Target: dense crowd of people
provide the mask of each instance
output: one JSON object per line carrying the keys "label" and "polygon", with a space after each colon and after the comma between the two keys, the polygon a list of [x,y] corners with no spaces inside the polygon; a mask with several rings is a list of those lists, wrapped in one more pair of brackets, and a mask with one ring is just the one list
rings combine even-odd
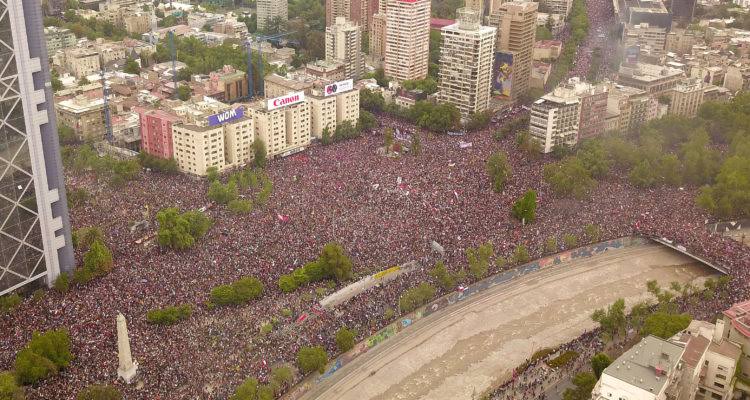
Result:
{"label": "dense crowd of people", "polygon": [[[157,210],[175,206],[187,211],[208,205],[206,181],[186,176],[144,172],[138,182],[114,189],[100,184],[91,174],[67,175],[68,188],[86,188],[91,199],[71,212],[74,227],[100,226],[115,257],[115,269],[108,275],[64,294],[51,291],[41,300],[28,299],[14,312],[0,317],[0,370],[12,369],[15,354],[30,339],[32,332],[64,327],[70,331],[75,359],[67,370],[26,391],[30,399],[71,399],[88,384],[117,382],[117,355],[115,317],[121,311],[128,319],[133,356],[140,363],[138,385],[116,384],[129,399],[226,398],[246,377],[255,376],[265,383],[273,366],[292,362],[301,346],[324,345],[330,354],[336,353],[335,332],[343,325],[357,330],[359,340],[379,330],[398,314],[398,298],[405,289],[432,279],[427,272],[440,257],[453,272],[466,266],[465,249],[491,241],[496,255],[508,258],[519,243],[525,245],[533,258],[543,255],[549,237],[562,241],[562,234],[574,234],[582,241],[602,240],[637,234],[666,238],[731,271],[730,300],[738,301],[747,297],[750,249],[703,227],[709,216],[694,204],[696,188],[639,190],[614,174],[602,180],[590,199],[579,201],[556,198],[542,178],[543,165],[552,159],[535,158],[517,150],[513,137],[497,141],[492,136],[498,125],[459,138],[420,132],[410,124],[382,116],[379,124],[421,135],[422,153],[388,158],[378,153],[384,138],[378,133],[328,146],[313,146],[305,152],[272,162],[266,170],[275,187],[269,204],[245,215],[234,215],[221,205],[207,210],[215,225],[194,247],[181,252],[158,246],[150,237],[155,231]],[[333,290],[325,282],[303,287],[293,294],[283,294],[276,285],[278,277],[316,258],[325,243],[339,242],[353,261],[357,277],[416,259],[423,267],[381,287],[373,288],[328,312],[315,306],[322,292]],[[206,305],[212,288],[252,274],[266,284],[263,298],[242,307],[214,308]],[[150,309],[179,304],[193,304],[196,310],[190,319],[170,327],[149,325],[144,317]],[[514,171],[502,193],[493,193],[485,168],[486,159],[496,151],[504,151]],[[539,206],[535,223],[524,227],[510,215],[511,205],[529,189],[537,190]],[[611,23],[611,11],[603,10],[608,1],[590,0],[589,17],[595,28]],[[539,376],[509,383],[509,393],[525,393],[549,378]],[[695,316],[710,315],[729,304],[718,299],[696,305]],[[588,51],[581,51],[572,75],[585,73]],[[583,227],[592,223],[600,228],[600,237],[587,237]],[[443,256],[436,254],[429,244],[434,240],[447,250]],[[150,228],[131,230],[132,225],[144,219],[150,222]],[[271,322],[276,326],[270,333],[260,333],[261,324]],[[499,124],[523,112],[519,107]],[[459,146],[460,141],[473,143],[471,147]],[[590,343],[590,334],[579,343]],[[252,189],[242,194],[252,197]]]}

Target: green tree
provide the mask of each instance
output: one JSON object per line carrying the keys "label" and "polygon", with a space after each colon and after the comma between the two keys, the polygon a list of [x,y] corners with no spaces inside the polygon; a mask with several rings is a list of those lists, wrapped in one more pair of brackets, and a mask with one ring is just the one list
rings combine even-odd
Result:
{"label": "green tree", "polygon": [[209,182],[213,182],[218,180],[219,176],[219,172],[217,167],[215,166],[211,166],[206,169],[206,177]]}
{"label": "green tree", "polygon": [[256,168],[265,168],[267,161],[267,155],[266,146],[264,142],[260,138],[256,138],[253,143],[254,164]]}
{"label": "green tree", "polygon": [[292,368],[286,365],[281,366],[272,368],[271,371],[271,377],[270,379],[271,385],[278,389],[277,391],[281,392],[283,388],[291,386],[294,382],[294,374]]}
{"label": "green tree", "polygon": [[405,290],[402,294],[399,300],[399,306],[403,314],[404,313],[408,313],[427,303],[436,294],[437,290],[432,286],[424,282],[416,287]]}
{"label": "green tree", "polygon": [[612,165],[612,161],[602,142],[598,140],[589,140],[582,143],[581,147],[578,151],[576,155],[583,165],[593,178],[601,178],[607,175]]}
{"label": "green tree", "polygon": [[107,385],[91,385],[81,391],[77,396],[77,400],[121,400],[122,396],[120,392],[114,387]]}
{"label": "green tree", "polygon": [[647,159],[644,159],[638,163],[628,176],[629,182],[637,187],[646,188],[654,186],[657,182],[658,178],[658,172]]}
{"label": "green tree", "polygon": [[331,134],[329,126],[327,126],[322,130],[321,139],[321,143],[324,145],[329,145],[332,141]]}
{"label": "green tree", "polygon": [[192,94],[192,91],[189,85],[179,85],[177,91],[177,96],[179,100],[186,101],[190,99]]}
{"label": "green tree", "polygon": [[599,323],[602,329],[611,339],[624,331],[626,325],[625,308],[625,304],[623,299],[617,299],[612,305],[608,306],[607,310],[602,309],[598,309],[593,313],[591,318],[595,322]]}
{"label": "green tree", "polygon": [[577,199],[582,199],[588,196],[592,190],[596,187],[596,182],[592,177],[581,160],[576,157],[569,157],[558,163],[549,164],[544,167],[544,179],[552,188],[557,195],[564,197],[573,197]]}
{"label": "green tree", "polygon": [[513,260],[516,264],[520,264],[528,262],[530,260],[530,256],[527,247],[522,244],[518,244],[514,250],[513,256]]}
{"label": "green tree", "polygon": [[469,265],[469,269],[474,277],[478,279],[482,278],[487,274],[489,267],[491,258],[494,256],[494,248],[492,243],[488,242],[481,245],[475,249],[470,247],[466,249],[466,254]]}
{"label": "green tree", "polygon": [[384,145],[386,152],[390,152],[394,142],[394,133],[392,128],[389,127],[384,130]]}
{"label": "green tree", "polygon": [[5,400],[25,400],[25,395],[23,389],[17,385],[15,376],[10,372],[0,372],[0,399]]}
{"label": "green tree", "polygon": [[512,215],[525,224],[531,223],[535,220],[537,201],[536,191],[532,190],[528,190],[512,207]]}
{"label": "green tree", "polygon": [[207,193],[208,198],[217,203],[222,204],[227,204],[231,201],[236,200],[238,196],[238,191],[236,183],[233,181],[228,182],[226,185],[222,184],[219,180],[214,180],[209,187],[208,194]]}
{"label": "green tree", "polygon": [[178,306],[168,306],[164,308],[150,310],[147,314],[147,321],[152,324],[159,325],[173,325],[182,320],[189,318],[192,313],[192,306],[189,304],[185,304]]}
{"label": "green tree", "polygon": [[725,160],[716,177],[715,183],[711,186],[704,186],[697,198],[697,204],[712,213],[723,218],[750,216],[750,157],[732,156]]}
{"label": "green tree", "polygon": [[141,70],[140,66],[136,60],[132,58],[129,58],[126,62],[123,69],[124,72],[129,74],[133,74],[137,75],[140,74]]}
{"label": "green tree", "polygon": [[493,191],[497,193],[501,192],[505,184],[512,174],[512,168],[508,162],[506,154],[503,152],[497,152],[490,156],[486,163],[486,169],[491,181]]}
{"label": "green tree", "polygon": [[228,209],[236,214],[249,214],[252,210],[252,201],[245,199],[237,199],[231,200],[228,204]]}
{"label": "green tree", "polygon": [[382,112],[385,107],[385,101],[381,93],[372,91],[369,89],[365,88],[360,91],[360,105],[362,109],[375,113]]}
{"label": "green tree", "polygon": [[14,293],[3,296],[0,296],[0,315],[6,314],[12,311],[21,304],[22,298],[17,293]]}
{"label": "green tree", "polygon": [[112,253],[101,240],[95,240],[84,256],[84,264],[83,268],[89,270],[96,276],[101,276],[110,272],[113,267],[113,258]]}
{"label": "green tree", "polygon": [[360,115],[357,124],[357,131],[367,131],[375,129],[377,126],[377,121],[374,115],[368,111],[364,110],[360,110]]}
{"label": "green tree", "polygon": [[210,220],[202,213],[195,211],[188,212],[180,214],[178,208],[167,208],[157,212],[157,219],[159,226],[157,237],[160,245],[177,249],[184,249],[192,246],[198,238],[202,237],[207,231],[211,224]]}
{"label": "green tree", "polygon": [[[443,289],[447,291],[452,290],[455,286],[457,281],[463,278],[462,273],[451,274],[447,269],[443,261],[438,261],[433,269],[430,270],[430,276],[437,280],[440,285]],[[477,272],[481,274],[481,270]]]}
{"label": "green tree", "polygon": [[469,119],[465,125],[465,129],[468,131],[478,131],[487,127],[488,127],[492,117],[491,111],[484,111],[480,112],[471,114]]}
{"label": "green tree", "polygon": [[325,272],[327,276],[334,277],[336,281],[341,282],[352,278],[352,262],[338,243],[329,243],[324,246],[318,261]]}
{"label": "green tree", "polygon": [[324,348],[320,346],[316,346],[314,347],[304,347],[299,350],[297,354],[297,364],[304,375],[316,371],[322,374],[328,361],[328,356]]}
{"label": "green tree", "polygon": [[413,138],[412,136],[412,141],[410,151],[411,149],[411,154],[416,156],[420,154],[421,152],[422,146],[420,138],[420,136],[418,133],[414,133]]}
{"label": "green tree", "polygon": [[646,317],[641,332],[642,336],[653,335],[664,339],[668,339],[677,333],[687,328],[692,319],[690,315],[686,314],[674,314],[658,311]]}
{"label": "green tree", "polygon": [[600,378],[605,368],[612,364],[612,361],[608,355],[604,353],[600,352],[592,357],[591,362],[592,369],[597,380]]}
{"label": "green tree", "polygon": [[596,384],[597,380],[593,374],[586,372],[576,374],[572,381],[575,387],[566,389],[563,393],[563,400],[590,400],[593,389]]}
{"label": "green tree", "polygon": [[339,352],[344,353],[350,350],[354,347],[357,332],[346,327],[342,327],[337,331],[335,339]]}
{"label": "green tree", "polygon": [[548,253],[555,253],[558,249],[558,243],[556,238],[554,237],[550,237],[546,239],[545,244],[545,252]]}
{"label": "green tree", "polygon": [[53,362],[46,358],[33,352],[27,348],[22,350],[16,355],[15,364],[15,371],[18,382],[25,385],[30,384],[34,384],[39,381],[47,378],[58,373],[58,369]]}
{"label": "green tree", "polygon": [[249,377],[241,385],[237,387],[234,394],[230,398],[230,400],[258,400],[259,383],[256,378]]}

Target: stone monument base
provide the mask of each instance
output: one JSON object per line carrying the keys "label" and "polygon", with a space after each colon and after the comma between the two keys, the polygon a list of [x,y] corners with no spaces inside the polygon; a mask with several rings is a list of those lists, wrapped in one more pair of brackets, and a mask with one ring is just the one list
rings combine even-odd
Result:
{"label": "stone monument base", "polygon": [[136,375],[138,366],[138,364],[135,360],[131,365],[130,368],[125,369],[119,368],[117,372],[118,373],[118,377],[122,378],[127,384],[130,384],[132,380]]}

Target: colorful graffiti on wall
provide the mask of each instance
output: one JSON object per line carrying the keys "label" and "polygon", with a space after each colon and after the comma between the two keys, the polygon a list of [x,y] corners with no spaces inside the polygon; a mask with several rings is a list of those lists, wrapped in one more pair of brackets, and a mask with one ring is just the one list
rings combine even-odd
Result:
{"label": "colorful graffiti on wall", "polygon": [[[612,250],[648,243],[647,239],[634,237],[625,237],[578,248],[533,261],[506,272],[492,276],[482,281],[474,283],[461,292],[455,292],[434,301],[412,313],[394,322],[355,346],[352,350],[338,357],[324,374],[315,379],[314,382],[320,382],[328,378],[351,361],[394,336],[424,317],[440,311],[447,307],[483,291],[535,271],[556,266],[575,259],[591,257]],[[311,380],[306,380],[283,398],[290,400],[299,398],[313,386]]]}

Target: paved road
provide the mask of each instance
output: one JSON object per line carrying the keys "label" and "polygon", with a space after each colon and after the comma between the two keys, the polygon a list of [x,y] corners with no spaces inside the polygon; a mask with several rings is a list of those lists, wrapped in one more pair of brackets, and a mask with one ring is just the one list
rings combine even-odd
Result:
{"label": "paved road", "polygon": [[656,278],[664,287],[672,281],[687,282],[712,274],[711,270],[697,265],[689,258],[659,245],[647,244],[614,251],[529,274],[510,283],[497,286],[417,322],[393,338],[355,360],[306,394],[302,399],[347,400],[389,400],[393,399],[470,400],[473,392],[480,393],[507,378],[514,367],[520,364],[537,349],[566,343],[595,326],[589,317],[594,309],[604,307],[618,298],[625,298],[628,305],[646,297],[645,282]]}

